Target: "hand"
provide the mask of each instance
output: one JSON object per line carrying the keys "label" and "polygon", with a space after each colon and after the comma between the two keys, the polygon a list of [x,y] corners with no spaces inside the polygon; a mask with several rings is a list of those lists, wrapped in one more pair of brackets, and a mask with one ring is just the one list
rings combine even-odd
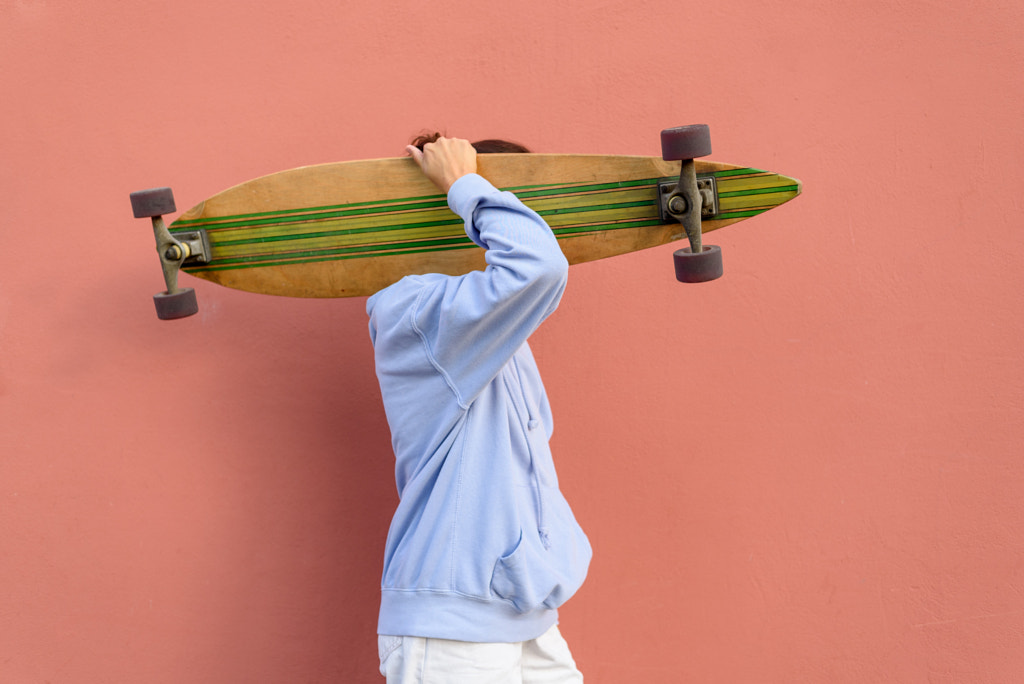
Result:
{"label": "hand", "polygon": [[454,182],[465,175],[477,172],[476,151],[467,140],[441,137],[435,142],[424,145],[423,152],[410,144],[406,149],[425,174],[446,195]]}

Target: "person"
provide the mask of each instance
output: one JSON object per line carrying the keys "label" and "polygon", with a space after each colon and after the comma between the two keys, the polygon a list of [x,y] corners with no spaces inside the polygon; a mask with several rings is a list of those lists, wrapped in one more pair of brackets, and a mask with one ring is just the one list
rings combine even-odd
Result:
{"label": "person", "polygon": [[371,296],[366,303],[376,371],[392,438],[399,501],[386,541],[378,631],[381,673],[393,682],[582,682],[582,678],[557,627],[558,609],[583,584],[593,551],[561,492],[549,446],[553,423],[550,406],[527,339],[557,307],[566,285],[568,265],[549,226],[510,192],[501,192],[477,173],[476,149],[466,140],[434,136],[406,149],[424,173],[446,195],[449,207],[464,220],[466,235],[485,251],[486,269],[459,276],[411,275]]}

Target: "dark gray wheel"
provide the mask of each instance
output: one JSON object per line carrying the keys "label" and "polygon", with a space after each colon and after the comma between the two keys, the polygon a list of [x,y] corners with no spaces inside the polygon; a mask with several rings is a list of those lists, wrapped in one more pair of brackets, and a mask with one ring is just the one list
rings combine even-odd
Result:
{"label": "dark gray wheel", "polygon": [[131,193],[130,196],[134,217],[139,218],[155,217],[173,213],[176,211],[175,203],[171,189],[166,187],[145,190]]}
{"label": "dark gray wheel", "polygon": [[162,320],[171,320],[190,316],[198,312],[198,306],[195,291],[191,288],[186,288],[172,294],[165,292],[153,296],[158,318]]}
{"label": "dark gray wheel", "polygon": [[709,125],[700,124],[667,129],[661,132],[663,159],[668,161],[693,159],[711,154],[712,150]]}
{"label": "dark gray wheel", "polygon": [[721,277],[723,273],[721,250],[718,246],[710,245],[704,245],[701,253],[695,255],[689,247],[678,250],[673,254],[677,281],[687,283],[697,283],[710,281]]}

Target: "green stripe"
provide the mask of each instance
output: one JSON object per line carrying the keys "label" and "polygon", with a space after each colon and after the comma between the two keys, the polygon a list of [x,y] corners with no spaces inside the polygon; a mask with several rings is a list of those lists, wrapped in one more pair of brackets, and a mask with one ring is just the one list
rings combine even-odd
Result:
{"label": "green stripe", "polygon": [[218,240],[216,244],[220,247],[236,246],[247,244],[260,244],[311,239],[384,232],[397,229],[427,228],[458,225],[462,223],[461,219],[451,220],[397,224],[390,226],[373,226],[361,228],[343,229],[328,231],[287,235],[277,235],[235,240]]}
{"label": "green stripe", "polygon": [[308,257],[320,257],[314,260],[323,260],[327,257],[356,257],[368,252],[386,253],[403,253],[413,248],[454,246],[471,247],[475,246],[467,237],[410,241],[406,243],[383,243],[362,245],[324,250],[312,250],[252,255],[220,259],[217,265],[192,269],[199,272],[221,270],[228,267],[247,265],[272,265],[276,263],[304,263]]}
{"label": "green stripe", "polygon": [[[275,263],[242,263],[203,268],[186,268],[187,272],[196,273],[230,270],[237,270],[247,268],[280,265],[305,264],[356,258],[360,258],[366,255],[357,253],[349,254],[338,254],[324,253],[328,255],[314,258],[286,260]],[[467,244],[459,244],[452,246],[447,246],[376,253],[374,256],[383,256],[395,254],[411,254],[448,251],[477,247],[473,243],[467,240]]]}
{"label": "green stripe", "polygon": [[655,203],[653,201],[639,201],[607,204],[605,205],[597,205],[586,207],[569,207],[552,209],[540,211],[537,213],[542,216],[550,216],[566,214],[583,213],[626,208],[647,207],[656,207]]}
{"label": "green stripe", "polygon": [[[416,205],[407,203],[388,207],[330,211],[316,214],[319,210],[304,209],[289,213],[283,212],[270,212],[255,214],[208,218],[189,221],[178,221],[174,223],[185,225],[184,231],[198,226],[206,226],[206,230],[218,230],[255,227],[259,226],[324,221],[337,218],[344,218],[356,216],[379,215],[402,212],[419,211],[447,207],[446,202],[442,201]],[[252,218],[256,219],[240,223],[235,222]],[[218,228],[218,224],[227,224]],[[255,218],[257,217],[273,217],[271,218]]]}
{"label": "green stripe", "polygon": [[568,236],[591,232],[597,232],[630,228],[647,227],[661,225],[659,219],[652,219],[648,220],[637,220],[611,224],[582,224],[557,228],[552,231],[557,237]]}
{"label": "green stripe", "polygon": [[[503,188],[501,190],[515,193],[520,199],[556,195],[570,195],[609,190],[613,190],[644,186],[658,183],[660,179],[655,178],[609,183],[584,185],[544,186],[526,186]],[[532,190],[528,188],[542,188],[537,190]]]}
{"label": "green stripe", "polygon": [[756,216],[774,207],[765,207],[757,209],[737,211],[727,211],[716,215],[716,220],[720,220],[742,218],[747,218]]}
{"label": "green stripe", "polygon": [[727,198],[749,196],[765,194],[771,194],[791,192],[795,192],[799,189],[797,185],[788,185],[775,187],[752,189],[729,192],[719,192],[719,198]]}
{"label": "green stripe", "polygon": [[[406,208],[394,206],[399,203],[412,205],[408,208],[414,210],[446,207],[448,202],[443,198],[439,199],[435,195],[415,198],[402,198],[391,200],[362,202],[287,210],[282,210],[197,219],[177,219],[174,224],[184,226],[193,226],[255,218],[274,216],[283,216],[300,217],[305,214],[314,215],[324,212],[332,212],[337,211],[339,216],[349,214],[357,215],[408,210]],[[364,210],[349,210],[353,207],[372,207]]]}
{"label": "green stripe", "polygon": [[738,169],[722,171],[716,171],[713,175],[717,178],[724,178],[736,176],[767,174],[772,172],[751,168],[745,168],[743,169]]}

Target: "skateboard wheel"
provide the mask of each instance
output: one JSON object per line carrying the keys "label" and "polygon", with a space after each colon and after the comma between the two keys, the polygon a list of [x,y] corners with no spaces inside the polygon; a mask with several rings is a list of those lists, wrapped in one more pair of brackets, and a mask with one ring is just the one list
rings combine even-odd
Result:
{"label": "skateboard wheel", "polygon": [[709,245],[704,245],[701,253],[695,255],[689,247],[678,250],[673,254],[677,281],[688,283],[697,283],[710,281],[719,278],[723,275],[723,268],[721,252],[719,246]]}
{"label": "skateboard wheel", "polygon": [[663,159],[668,161],[693,159],[711,154],[712,150],[709,126],[704,124],[665,129],[661,133]]}
{"label": "skateboard wheel", "polygon": [[166,187],[146,190],[131,193],[130,196],[134,217],[139,218],[155,217],[173,213],[177,210],[171,189]]}
{"label": "skateboard wheel", "polygon": [[158,318],[162,320],[171,320],[190,316],[198,312],[198,306],[195,291],[191,288],[186,288],[172,294],[165,292],[153,296]]}

